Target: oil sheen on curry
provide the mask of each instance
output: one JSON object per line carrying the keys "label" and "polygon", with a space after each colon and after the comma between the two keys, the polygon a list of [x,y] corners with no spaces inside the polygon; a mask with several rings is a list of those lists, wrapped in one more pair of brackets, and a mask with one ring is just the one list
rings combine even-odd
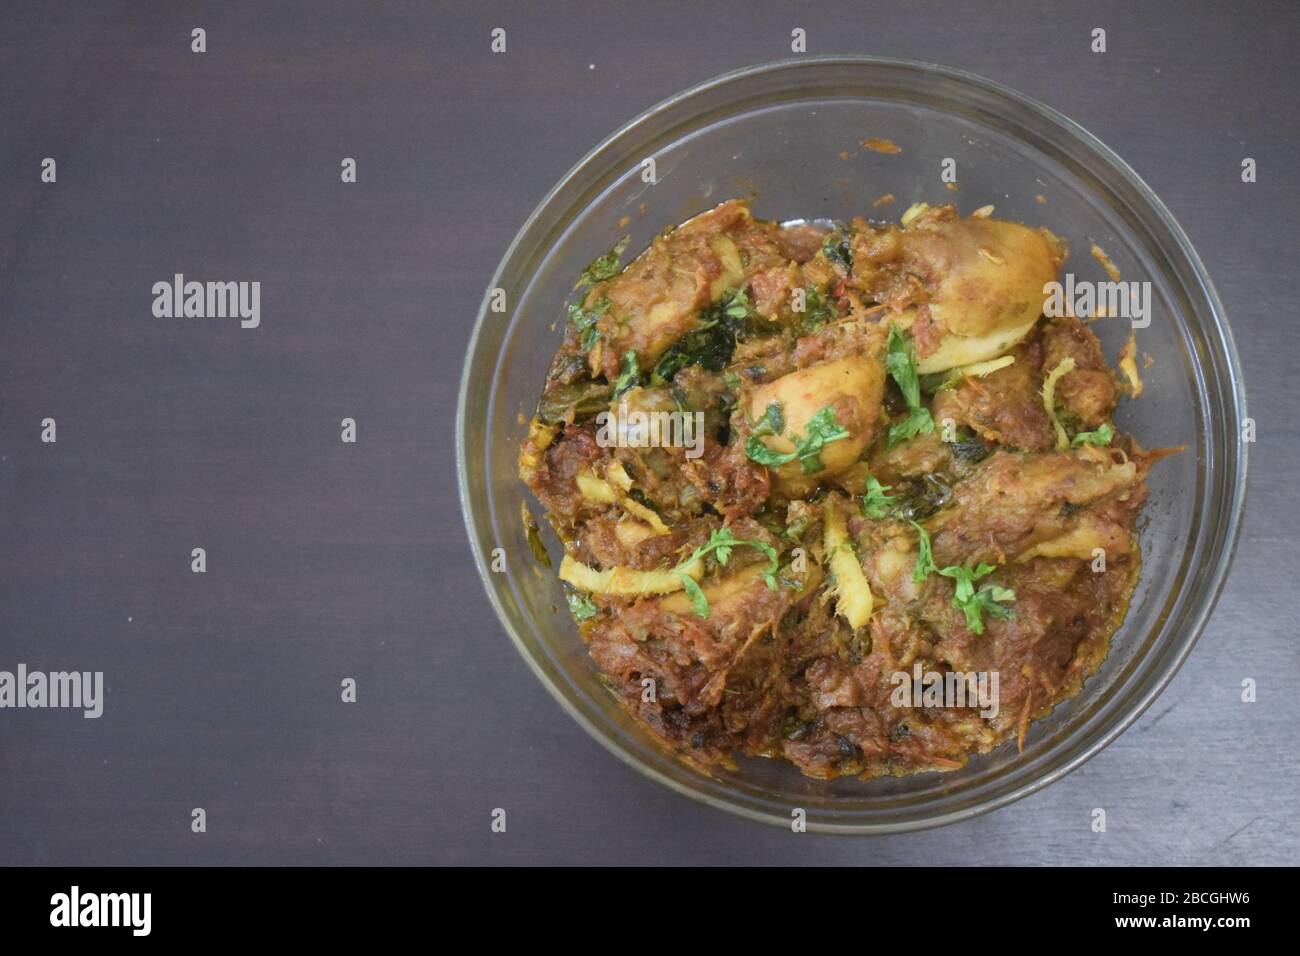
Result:
{"label": "oil sheen on curry", "polygon": [[[581,277],[520,458],[520,472],[565,548],[558,571],[574,618],[603,681],[639,723],[697,767],[732,766],[743,755],[787,760],[811,777],[874,776],[954,769],[1012,737],[1022,745],[1028,724],[1077,691],[1102,663],[1140,573],[1136,526],[1155,452],[1146,452],[1111,419],[1119,397],[1141,391],[1129,342],[1114,375],[1086,321],[1043,315],[1044,285],[1058,279],[1067,249],[1050,231],[997,219],[988,206],[962,218],[952,206],[913,205],[897,223],[780,224],[755,218],[744,201],[729,201],[663,233],[624,267],[624,242],[591,264]],[[924,695],[903,677],[927,676],[946,693]],[[526,505],[525,520],[535,552],[549,564]],[[996,707],[978,699],[978,681],[996,692]]]}

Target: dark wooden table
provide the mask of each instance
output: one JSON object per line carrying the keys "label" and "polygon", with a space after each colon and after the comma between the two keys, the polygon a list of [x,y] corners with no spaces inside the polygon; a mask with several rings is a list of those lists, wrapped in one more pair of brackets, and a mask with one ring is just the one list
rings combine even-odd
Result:
{"label": "dark wooden table", "polygon": [[[0,710],[0,863],[726,863],[1291,863],[1300,847],[1296,603],[1299,381],[1295,327],[1299,30],[1293,3],[1104,3],[1062,14],[1039,2],[816,4],[430,4],[382,3],[17,5],[0,27],[0,668],[103,670],[108,698],[98,721],[65,711]],[[792,28],[807,30],[809,52],[865,52],[943,62],[1008,83],[1078,119],[1126,158],[1172,208],[1207,263],[1234,324],[1260,439],[1252,451],[1250,505],[1233,575],[1197,651],[1157,704],[1113,746],[1064,781],[995,814],[938,831],[878,840],[797,836],[727,817],[641,779],[588,738],[534,681],[492,615],[469,556],[454,485],[453,415],[464,348],[485,285],[516,229],[545,190],[590,146],[640,109],[721,71],[788,55]],[[173,277],[261,282],[259,329],[228,318],[154,318],[151,287]],[[489,833],[494,807],[508,808],[508,833]],[[1091,808],[1107,808],[1108,833],[1090,831]],[[507,54],[490,53],[492,28],[507,29]],[[1107,29],[1107,53],[1090,52],[1091,28]],[[1258,183],[1240,182],[1244,156],[1257,159]],[[1244,677],[1258,681],[1258,703],[1239,701]],[[357,443],[340,442],[341,419],[356,419]],[[341,680],[356,679],[357,703],[340,701]],[[57,443],[41,442],[42,419],[56,419]],[[357,182],[340,181],[343,158],[357,160]],[[41,182],[43,158],[56,159],[57,182]],[[191,572],[193,548],[206,549],[206,573]],[[206,29],[206,53],[191,52],[194,27]],[[191,832],[195,807],[206,810],[206,833]]]}

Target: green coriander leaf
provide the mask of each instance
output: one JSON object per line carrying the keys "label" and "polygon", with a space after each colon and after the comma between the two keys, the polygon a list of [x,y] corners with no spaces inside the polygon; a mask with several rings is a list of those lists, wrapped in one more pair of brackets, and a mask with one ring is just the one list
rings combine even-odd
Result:
{"label": "green coriander leaf", "polygon": [[805,334],[817,331],[826,322],[836,315],[836,311],[826,292],[816,287],[812,287],[805,290],[805,309],[800,324],[800,331]]}
{"label": "green coriander leaf", "polygon": [[765,574],[774,576],[777,568],[779,559],[775,548],[765,542],[756,539],[739,541],[738,543],[747,545],[758,550],[768,558],[769,562],[769,569]]}
{"label": "green coriander leaf", "polygon": [[968,628],[977,635],[982,635],[984,631],[983,614],[988,614],[1003,620],[1011,619],[1014,615],[1013,610],[998,602],[1015,601],[1015,592],[1011,589],[994,585],[985,585],[966,602],[958,603],[954,600],[954,604],[963,610]]}
{"label": "green coriander leaf", "polygon": [[802,470],[804,474],[808,475],[815,474],[823,470],[825,466],[818,451],[799,456]]}
{"label": "green coriander leaf", "polygon": [[573,303],[568,306],[569,321],[574,326],[580,337],[580,345],[583,351],[590,351],[601,334],[597,326],[598,321],[606,312],[610,305],[610,300],[602,295],[588,310],[579,303]]}
{"label": "green coriander leaf", "polygon": [[1011,589],[995,585],[986,585],[976,591],[975,582],[994,571],[995,566],[983,562],[973,568],[956,565],[939,569],[934,564],[931,542],[928,533],[915,522],[910,522],[918,533],[918,556],[912,579],[917,583],[923,582],[930,572],[934,572],[954,580],[955,584],[952,606],[963,611],[968,628],[978,636],[984,633],[983,614],[987,613],[1004,620],[1013,617],[1013,611],[1000,602],[1015,601],[1015,592]]}
{"label": "green coriander leaf", "polygon": [[[849,432],[839,425],[832,406],[825,406],[812,416],[808,422],[807,433],[801,437],[796,435],[794,439],[795,451],[791,453],[780,453],[769,448],[756,436],[770,433],[765,429],[755,431],[746,442],[746,454],[751,460],[769,467],[778,467],[799,458],[804,474],[813,474],[823,469],[824,465],[819,456],[826,445],[849,436]],[[770,404],[763,420],[769,429],[776,427],[772,419],[772,408]],[[783,429],[785,423],[782,419],[780,423]]]}
{"label": "green coriander leaf", "polygon": [[867,483],[867,491],[863,498],[863,508],[866,515],[876,520],[881,520],[888,515],[892,507],[891,503],[896,496],[886,494],[893,486],[883,486],[875,477],[869,477]]}
{"label": "green coriander leaf", "polygon": [[953,605],[963,611],[968,629],[977,635],[983,635],[984,627],[981,610],[973,595],[968,599],[964,601],[954,595]]}
{"label": "green coriander leaf", "polygon": [[822,249],[825,256],[828,260],[840,266],[846,271],[852,271],[852,257],[848,241],[841,232],[835,231],[825,237]]}
{"label": "green coriander leaf", "polygon": [[907,417],[891,424],[888,434],[887,443],[887,448],[892,448],[900,442],[914,437],[921,434],[931,434],[934,430],[934,423],[930,410],[924,407],[912,408]]}
{"label": "green coriander leaf", "polygon": [[696,581],[685,572],[686,567],[714,552],[720,566],[728,564],[733,547],[747,546],[757,549],[768,558],[768,566],[762,575],[768,587],[775,590],[777,585],[776,573],[779,567],[779,558],[775,548],[761,540],[739,539],[726,527],[713,531],[708,542],[697,549],[672,571],[683,581],[684,588],[692,602],[694,612],[702,619],[710,616],[707,598]]}
{"label": "green coriander leaf", "polygon": [[638,359],[636,350],[628,350],[624,355],[620,373],[614,384],[613,398],[617,399],[622,394],[638,384],[640,379]]}
{"label": "green coriander leaf", "polygon": [[[730,362],[738,342],[748,337],[754,329],[752,306],[742,290],[732,290],[724,295],[721,300],[708,306],[699,313],[697,325],[676,340],[660,357],[651,373],[651,383],[657,385],[669,383],[682,368],[697,364],[711,372],[722,372]],[[739,381],[734,386],[728,379],[728,386],[734,390],[739,387]]]}
{"label": "green coriander leaf", "polygon": [[913,572],[913,582],[922,583],[930,573],[938,570],[933,561],[931,541],[928,532],[915,521],[908,522],[915,528],[918,534],[918,556]]}
{"label": "green coriander leaf", "polygon": [[1071,444],[1076,447],[1083,445],[1105,446],[1110,444],[1114,436],[1113,429],[1107,424],[1102,424],[1099,428],[1093,431],[1076,433]]}
{"label": "green coriander leaf", "polygon": [[782,407],[779,402],[774,402],[767,405],[764,415],[756,422],[751,434],[756,437],[764,435],[781,435],[784,430],[784,419]]}
{"label": "green coriander leaf", "polygon": [[898,385],[909,407],[914,409],[920,406],[920,389],[914,349],[912,344],[895,325],[890,324],[884,366]]}
{"label": "green coriander leaf", "polygon": [[769,448],[758,438],[751,436],[746,443],[746,454],[749,459],[767,467],[778,467],[792,461],[798,456],[794,453],[779,453]]}
{"label": "green coriander leaf", "polygon": [[819,456],[821,452],[827,444],[849,437],[849,432],[838,424],[832,406],[825,406],[810,418],[805,438],[795,440],[796,452],[805,474],[813,474],[822,470],[824,465]]}
{"label": "green coriander leaf", "polygon": [[681,579],[684,589],[691,601],[694,613],[700,618],[707,619],[710,614],[710,610],[707,598],[700,586],[691,576],[682,571],[673,572]]}
{"label": "green coriander leaf", "polygon": [[995,585],[985,585],[976,596],[982,603],[984,611],[1002,620],[1008,620],[1014,617],[1014,611],[996,602],[1014,602],[1016,598],[1016,592],[1012,589]]}
{"label": "green coriander leaf", "polygon": [[993,565],[982,563],[973,569],[960,566],[952,566],[938,570],[939,574],[952,578],[956,583],[952,605],[963,611],[968,628],[978,636],[984,633],[983,614],[987,613],[1004,620],[1013,617],[1012,610],[997,602],[1014,601],[1015,591],[996,585],[986,585],[976,591],[974,582],[996,570]]}
{"label": "green coriander leaf", "polygon": [[934,430],[934,423],[930,411],[921,404],[920,385],[913,344],[892,323],[889,328],[884,366],[900,389],[910,410],[908,417],[890,426],[887,445],[891,448],[901,441],[923,434],[931,434]]}
{"label": "green coriander leaf", "polygon": [[994,566],[983,563],[973,569],[957,565],[935,570],[940,574],[956,580],[955,596],[958,601],[967,601],[973,598],[975,593],[974,586],[975,581],[995,570]]}
{"label": "green coriander leaf", "polygon": [[575,288],[585,285],[590,285],[613,278],[621,272],[620,259],[631,237],[625,236],[616,243],[608,252],[592,261],[582,272]]}
{"label": "green coriander leaf", "polygon": [[726,527],[713,531],[706,547],[713,550],[715,557],[721,565],[726,565],[729,561],[732,548],[742,542]]}
{"label": "green coriander leaf", "polygon": [[589,597],[574,593],[568,593],[567,598],[568,605],[573,616],[580,621],[586,621],[600,612]]}
{"label": "green coriander leaf", "polygon": [[736,320],[746,319],[752,317],[754,313],[752,304],[743,289],[736,289],[728,293],[722,301],[722,311],[729,318]]}

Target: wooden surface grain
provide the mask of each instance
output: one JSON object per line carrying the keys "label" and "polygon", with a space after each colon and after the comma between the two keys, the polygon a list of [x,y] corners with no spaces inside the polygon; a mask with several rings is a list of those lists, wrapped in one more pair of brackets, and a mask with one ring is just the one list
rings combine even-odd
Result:
{"label": "wooden surface grain", "polygon": [[[1102,3],[1062,13],[1043,3],[443,4],[385,2],[204,5],[113,3],[25,6],[6,12],[0,38],[0,664],[104,671],[109,696],[99,721],[59,711],[0,711],[0,863],[1202,863],[1292,863],[1300,846],[1296,608],[1297,351],[1294,318],[1298,22],[1290,3]],[[470,559],[453,480],[455,393],[472,320],[491,272],[529,210],[578,156],[633,114],[686,86],[726,70],[787,55],[794,26],[807,29],[809,53],[864,52],[942,62],[1010,84],[1076,119],[1122,155],[1170,206],[1205,260],[1232,320],[1257,430],[1246,519],[1234,570],[1201,643],[1161,699],[1111,747],[1063,781],[1007,809],[943,830],[871,840],[797,835],[729,818],[640,778],[585,735],[534,681],[493,617]],[[151,284],[175,274],[262,282],[262,328],[242,331],[232,320],[151,318]],[[490,54],[489,31],[507,28],[508,54]],[[358,159],[358,182],[340,184],[341,158]],[[508,833],[490,833],[489,812],[508,808]],[[357,419],[357,444],[338,441],[342,417]],[[1258,183],[1239,181],[1243,156],[1258,160]],[[1091,54],[1089,32],[1107,29],[1108,53]],[[357,703],[339,702],[342,678],[357,679]],[[208,572],[190,572],[191,548],[206,548]],[[42,418],[57,419],[57,444],[40,442]],[[57,158],[57,183],[39,182],[45,156]],[[1107,808],[1108,832],[1091,832],[1092,808]],[[1244,677],[1258,681],[1258,703],[1240,702]],[[190,52],[192,28],[207,30],[207,53]],[[207,810],[207,833],[191,832],[192,808]]]}

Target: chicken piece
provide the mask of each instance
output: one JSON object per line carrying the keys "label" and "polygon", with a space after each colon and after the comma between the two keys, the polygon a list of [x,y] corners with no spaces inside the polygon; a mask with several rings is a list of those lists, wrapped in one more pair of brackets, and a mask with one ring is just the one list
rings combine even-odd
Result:
{"label": "chicken piece", "polygon": [[1026,336],[1042,313],[1045,284],[1054,280],[1065,257],[1061,243],[1047,231],[992,218],[957,218],[950,207],[924,210],[900,230],[861,234],[854,244],[854,278],[878,299],[898,311],[897,324],[910,328],[917,347],[919,373],[927,374],[998,357]]}
{"label": "chicken piece", "polygon": [[925,523],[932,536],[934,559],[938,566],[987,562],[999,565],[1036,556],[1094,558],[1094,548],[1102,548],[1108,559],[1125,555],[1131,550],[1133,518],[1145,497],[1144,471],[1137,461],[1125,460],[1122,453],[1106,449],[1082,448],[1068,452],[1024,455],[1007,452],[996,452],[953,490],[954,504]]}
{"label": "chicken piece", "polygon": [[771,469],[774,486],[788,497],[797,497],[808,493],[821,482],[850,468],[871,442],[880,414],[885,382],[884,366],[880,359],[871,355],[853,355],[848,357],[815,365],[792,372],[753,390],[750,397],[749,415],[755,420],[762,419],[769,405],[779,404],[784,421],[783,432],[759,439],[772,451],[784,455],[797,452],[796,439],[807,437],[810,421],[824,409],[831,408],[836,425],[848,432],[846,437],[826,443],[818,454],[823,468],[808,472],[799,457]]}
{"label": "chicken piece", "polygon": [[1053,428],[1045,410],[1041,393],[1043,381],[1040,365],[1042,345],[1036,339],[1020,344],[1012,353],[1015,362],[982,377],[966,377],[952,387],[936,392],[932,413],[937,424],[950,419],[957,425],[967,425],[984,440],[1028,451],[1051,450],[1055,441]]}
{"label": "chicken piece", "polygon": [[791,294],[799,279],[798,266],[792,263],[781,266],[774,266],[756,273],[751,278],[752,297],[755,311],[764,318],[773,321],[789,318],[791,311]]}
{"label": "chicken piece", "polygon": [[1117,387],[1106,366],[1097,336],[1081,321],[1073,317],[1060,317],[1049,321],[1043,329],[1043,371],[1048,373],[1068,357],[1074,360],[1074,370],[1063,375],[1057,382],[1055,393],[1057,401],[1076,419],[1079,430],[1092,430],[1109,419],[1117,401]]}
{"label": "chicken piece", "polygon": [[614,380],[627,351],[635,351],[641,370],[649,369],[672,342],[698,325],[697,312],[718,294],[741,280],[743,272],[735,244],[728,234],[750,220],[745,204],[731,200],[658,237],[617,276],[592,286],[583,302],[588,309],[606,298],[610,306],[597,325],[602,334],[587,356],[593,373]]}
{"label": "chicken piece", "polygon": [[[762,639],[794,604],[813,600],[823,574],[811,561],[802,575],[785,568],[781,577],[789,583],[773,590],[763,580],[766,562],[761,560],[702,585],[709,604],[708,618],[698,617],[689,598],[677,595],[631,603],[596,621],[589,634],[591,658],[615,683],[626,705],[655,732],[705,762],[718,762],[739,744],[737,723],[764,723],[757,711],[768,701],[775,707],[779,699],[769,686],[780,675],[772,665],[781,645]],[[646,694],[645,679],[653,681],[654,694]]]}
{"label": "chicken piece", "polygon": [[828,231],[825,227],[808,223],[803,223],[781,228],[778,233],[779,248],[783,256],[797,263],[803,263],[812,259],[821,249]]}
{"label": "chicken piece", "polygon": [[589,308],[606,298],[610,307],[596,325],[602,334],[587,356],[593,373],[614,380],[628,351],[635,352],[640,370],[649,370],[673,342],[700,325],[699,310],[745,284],[747,273],[781,264],[776,226],[753,219],[745,202],[732,199],[659,236],[618,275],[592,286],[583,302]]}
{"label": "chicken piece", "polygon": [[989,620],[985,634],[975,635],[962,625],[961,612],[950,605],[946,591],[930,596],[920,614],[930,628],[943,636],[933,649],[937,660],[958,671],[999,674],[998,712],[989,725],[999,736],[1014,732],[1026,709],[1034,716],[1054,703],[1060,692],[1073,687],[1094,672],[1105,652],[1106,640],[1126,606],[1136,562],[1126,556],[1110,563],[1105,572],[1095,572],[1085,561],[1040,559],[1026,564],[1014,564],[998,571],[998,583],[1015,591],[1014,613],[1008,620]]}

